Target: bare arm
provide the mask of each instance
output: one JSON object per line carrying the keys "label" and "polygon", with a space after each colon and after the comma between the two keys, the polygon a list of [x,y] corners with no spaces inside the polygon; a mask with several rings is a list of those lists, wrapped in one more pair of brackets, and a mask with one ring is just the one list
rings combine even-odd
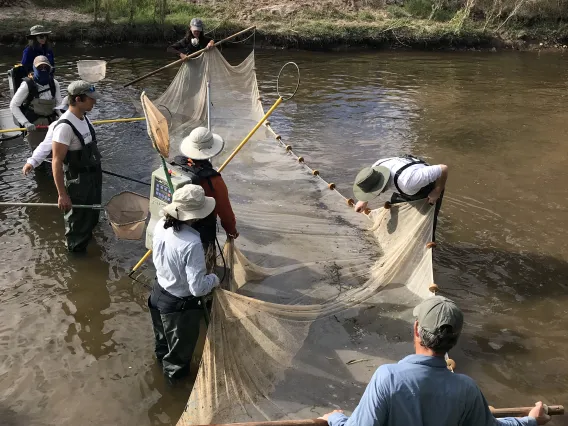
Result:
{"label": "bare arm", "polygon": [[435,204],[445,187],[448,175],[448,166],[443,164],[439,165],[442,170],[440,177],[435,181],[435,186],[428,196],[428,200],[430,204]]}
{"label": "bare arm", "polygon": [[65,187],[64,178],[63,163],[68,150],[68,146],[59,142],[53,141],[52,146],[52,169],[54,180],[58,193],[58,205],[61,210],[66,211],[70,210],[72,208],[72,204],[66,189]]}

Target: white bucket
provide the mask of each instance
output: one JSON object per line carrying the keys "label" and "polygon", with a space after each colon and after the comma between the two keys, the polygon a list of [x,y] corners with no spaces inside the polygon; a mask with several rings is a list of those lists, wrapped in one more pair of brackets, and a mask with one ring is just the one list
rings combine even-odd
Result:
{"label": "white bucket", "polygon": [[105,78],[106,72],[106,61],[102,60],[82,60],[77,62],[78,73],[82,80],[91,83],[95,83]]}
{"label": "white bucket", "polygon": [[[0,109],[0,129],[5,129],[16,128],[18,127],[15,123],[10,109]],[[20,131],[12,132],[0,133],[0,140],[5,139],[10,139],[21,135]]]}

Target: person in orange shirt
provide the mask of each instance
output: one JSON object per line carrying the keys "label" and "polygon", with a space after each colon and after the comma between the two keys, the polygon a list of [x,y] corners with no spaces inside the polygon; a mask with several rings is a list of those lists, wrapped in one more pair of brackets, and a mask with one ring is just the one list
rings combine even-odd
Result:
{"label": "person in orange shirt", "polygon": [[214,212],[201,222],[197,230],[200,234],[206,256],[207,270],[211,271],[214,266],[216,257],[215,242],[217,226],[216,218],[219,217],[222,227],[230,238],[237,238],[239,234],[236,228],[236,219],[230,201],[227,187],[220,173],[215,170],[209,160],[219,154],[224,149],[224,140],[218,135],[211,132],[206,127],[197,127],[181,143],[180,150],[183,155],[174,157],[174,163],[182,167],[186,172],[192,176],[192,183],[202,186],[206,196],[214,198],[216,202],[216,206]]}

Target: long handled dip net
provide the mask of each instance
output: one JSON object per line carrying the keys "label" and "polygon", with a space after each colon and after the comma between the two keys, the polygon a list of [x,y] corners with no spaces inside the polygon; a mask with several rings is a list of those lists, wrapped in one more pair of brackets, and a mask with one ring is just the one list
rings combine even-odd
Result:
{"label": "long handled dip net", "polygon": [[[316,417],[334,407],[354,408],[374,370],[381,364],[395,361],[407,354],[412,308],[422,298],[428,297],[433,280],[431,247],[433,209],[424,201],[373,210],[367,215],[355,213],[346,199],[317,171],[312,170],[293,149],[273,133],[269,126],[263,126],[223,172],[237,218],[240,237],[225,244],[225,255],[230,277],[224,289],[216,290],[203,356],[192,393],[178,425],[184,425]],[[180,141],[196,126],[207,124],[207,81],[211,83],[212,129],[226,140],[225,150],[214,162],[218,166],[264,114],[256,81],[254,52],[238,66],[231,66],[216,49],[184,64],[166,91],[152,102],[165,108],[170,112],[170,158],[178,154]]]}

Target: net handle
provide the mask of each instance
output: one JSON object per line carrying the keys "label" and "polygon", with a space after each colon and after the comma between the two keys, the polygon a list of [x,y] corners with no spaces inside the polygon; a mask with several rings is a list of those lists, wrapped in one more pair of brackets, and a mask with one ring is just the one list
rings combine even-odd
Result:
{"label": "net handle", "polygon": [[[300,83],[300,70],[298,65],[294,62],[288,62],[283,65],[278,74],[277,79],[276,86],[277,93],[280,98],[282,98],[282,101],[286,101],[292,99],[295,95],[298,90]],[[280,92],[280,85],[279,81],[283,71],[288,65],[291,65],[295,67],[297,72],[297,80],[296,85],[291,95],[287,97],[282,96]]]}

